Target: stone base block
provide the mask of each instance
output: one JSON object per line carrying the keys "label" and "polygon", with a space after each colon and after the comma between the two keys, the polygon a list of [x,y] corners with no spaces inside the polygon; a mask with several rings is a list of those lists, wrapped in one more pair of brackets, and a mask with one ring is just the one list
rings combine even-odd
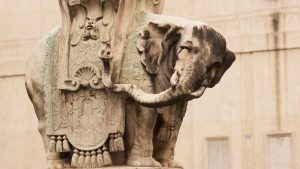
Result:
{"label": "stone base block", "polygon": [[[110,167],[96,168],[93,169],[180,169],[182,168],[176,168],[160,167],[137,167],[121,166],[112,166],[114,167]],[[84,168],[64,168],[67,169],[86,169]]]}

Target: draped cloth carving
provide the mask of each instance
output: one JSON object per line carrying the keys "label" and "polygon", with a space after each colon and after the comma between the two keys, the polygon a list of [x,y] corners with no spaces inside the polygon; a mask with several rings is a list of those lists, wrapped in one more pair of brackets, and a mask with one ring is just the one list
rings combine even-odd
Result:
{"label": "draped cloth carving", "polygon": [[[49,150],[56,151],[60,141],[68,140],[75,149],[87,151],[97,151],[100,147],[102,150],[105,143],[113,139],[117,140],[124,135],[124,109],[121,104],[123,102],[121,96],[106,91],[103,82],[103,65],[100,58],[101,50],[109,45],[115,49],[111,55],[116,56],[112,63],[120,66],[122,59],[122,52],[126,36],[135,11],[136,5],[148,6],[148,4],[138,4],[142,2],[134,1],[129,2],[122,0],[60,0],[59,2],[62,14],[62,25],[57,32],[57,38],[53,40],[53,52],[47,53],[47,65],[43,73],[45,97],[46,102],[45,106],[47,122],[47,135],[51,138]],[[120,70],[114,69],[111,75],[114,81],[117,81]],[[162,8],[158,4],[160,3],[155,1],[151,10],[160,12]],[[117,145],[109,149],[112,151],[124,151],[123,147],[116,148]]]}

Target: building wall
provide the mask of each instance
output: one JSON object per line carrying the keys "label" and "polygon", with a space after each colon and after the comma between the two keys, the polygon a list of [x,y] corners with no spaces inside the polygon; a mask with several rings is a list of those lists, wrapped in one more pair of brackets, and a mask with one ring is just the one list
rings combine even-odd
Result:
{"label": "building wall", "polygon": [[41,138],[37,129],[37,119],[34,112],[33,107],[29,100],[25,89],[24,76],[24,72],[27,58],[30,54],[33,47],[41,37],[45,35],[49,30],[60,22],[60,13],[57,1],[49,0],[8,0],[0,0],[0,95],[0,142],[1,146],[0,155],[0,168],[13,169],[32,169],[45,168],[46,161]]}
{"label": "building wall", "polygon": [[[175,158],[188,169],[300,169],[300,138],[300,111],[297,106],[300,101],[300,76],[296,75],[300,60],[300,0],[294,0],[170,0],[166,0],[165,14],[169,15],[186,17],[192,19],[204,21],[210,24],[225,36],[228,42],[228,47],[237,54],[237,60],[217,86],[213,89],[209,89],[201,99],[191,102],[181,130],[177,146]],[[2,146],[0,150],[1,168],[21,168],[32,169],[45,167],[45,155],[41,139],[37,131],[37,121],[24,87],[24,72],[26,61],[35,43],[53,27],[60,23],[60,14],[57,1],[31,0],[12,0],[8,1],[0,0],[0,127],[0,142]]]}
{"label": "building wall", "polygon": [[[227,38],[229,48],[237,53],[237,60],[229,71],[215,88],[209,89],[201,99],[194,101],[190,104],[190,112],[187,116],[180,139],[176,157],[188,166],[187,168],[204,169],[226,168],[239,169],[295,169],[300,168],[300,143],[300,128],[299,123],[300,113],[297,106],[299,102],[299,77],[295,76],[295,72],[300,61],[300,26],[299,0],[255,0],[251,1],[245,0],[196,0],[190,2],[188,7],[178,1],[176,5],[188,10],[187,17],[207,22],[221,32]],[[176,15],[178,11],[167,3],[167,12],[172,15]],[[188,151],[192,158],[188,158],[180,152]]]}

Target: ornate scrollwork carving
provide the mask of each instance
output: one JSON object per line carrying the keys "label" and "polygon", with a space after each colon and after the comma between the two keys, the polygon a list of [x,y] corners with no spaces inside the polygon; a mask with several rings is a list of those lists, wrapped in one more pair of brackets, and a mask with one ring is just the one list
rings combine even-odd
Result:
{"label": "ornate scrollwork carving", "polygon": [[111,39],[109,34],[111,30],[113,23],[113,13],[111,9],[113,8],[111,2],[100,1],[96,0],[90,1],[78,1],[72,0],[74,1],[70,2],[73,6],[71,11],[72,11],[74,18],[72,23],[73,29],[72,27],[72,32],[71,45],[76,46],[82,40],[86,41],[89,40],[96,40],[100,38],[102,42],[107,42]]}
{"label": "ornate scrollwork carving", "polygon": [[[68,23],[62,25],[63,32],[61,38],[61,47],[59,56],[60,58],[58,63],[59,67],[58,88],[62,90],[77,90],[81,85],[78,79],[72,79],[72,72],[73,66],[70,60],[73,57],[70,55],[78,55],[71,52],[73,48],[78,48],[82,47],[81,44],[87,45],[96,42],[98,43],[98,40],[104,44],[112,41],[112,33],[113,27],[115,23],[116,10],[115,9],[116,5],[115,1],[95,0],[61,0],[61,6],[63,17],[65,21],[62,23]],[[93,80],[95,82],[90,84],[94,88],[102,88],[97,84],[97,80]],[[82,56],[86,58],[89,56]]]}

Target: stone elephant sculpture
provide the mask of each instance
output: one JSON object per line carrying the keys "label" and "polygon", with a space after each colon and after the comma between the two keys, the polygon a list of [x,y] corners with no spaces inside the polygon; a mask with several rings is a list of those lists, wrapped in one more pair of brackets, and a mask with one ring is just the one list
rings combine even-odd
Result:
{"label": "stone elephant sculpture", "polygon": [[235,60],[235,54],[226,48],[226,42],[222,35],[209,26],[203,23],[195,23],[195,22],[183,27],[173,24],[161,24],[149,23],[149,27],[141,33],[141,37],[137,44],[138,50],[142,53],[141,57],[141,61],[149,74],[154,75],[161,84],[152,83],[158,94],[147,93],[135,85],[129,84],[114,84],[113,89],[114,92],[122,92],[127,94],[135,101],[141,105],[148,107],[165,107],[180,101],[178,100],[187,101],[201,97],[207,87],[212,88],[220,81],[222,76]]}
{"label": "stone elephant sculpture", "polygon": [[[127,140],[131,151],[129,153],[129,164],[136,166],[143,166],[142,161],[149,165],[157,165],[156,161],[160,162],[164,167],[182,167],[178,163],[174,161],[174,151],[179,130],[186,111],[187,102],[191,100],[202,96],[206,88],[212,88],[219,82],[226,71],[236,59],[234,53],[227,49],[224,37],[208,25],[201,22],[193,22],[188,20],[155,15],[146,13],[138,23],[144,23],[129,35],[128,42],[135,42],[137,50],[133,50],[132,43],[128,43],[125,47],[123,62],[121,68],[121,74],[118,83],[109,86],[113,92],[119,93],[123,93],[131,99],[127,104],[126,113],[133,114],[134,124],[129,130],[136,134]],[[132,65],[132,69],[127,69],[128,65]],[[103,76],[110,76],[109,73]],[[110,68],[106,66],[108,72]]]}
{"label": "stone elephant sculpture", "polygon": [[[226,48],[226,42],[222,35],[221,35],[209,26],[200,22],[193,22],[188,20],[156,15],[140,11],[133,16],[136,16],[126,39],[121,61],[119,60],[115,61],[113,57],[100,57],[104,64],[103,85],[107,84],[108,91],[115,93],[120,93],[120,97],[125,98],[124,104],[126,117],[126,164],[131,166],[172,167],[181,167],[178,163],[174,161],[174,154],[175,146],[180,127],[185,114],[188,101],[202,96],[206,88],[214,87],[220,80],[223,75],[235,60],[234,54]],[[26,87],[30,98],[33,103],[39,122],[39,130],[44,142],[45,147],[48,147],[49,139],[46,134],[46,121],[44,109],[45,102],[44,97],[43,72],[46,65],[45,60],[46,53],[52,48],[54,39],[60,36],[61,29],[57,28],[40,42],[31,58],[29,58],[26,76]],[[47,158],[49,163],[53,163],[52,168],[63,168],[70,160],[67,153],[53,153],[47,152]],[[117,67],[119,75],[115,70]]]}

